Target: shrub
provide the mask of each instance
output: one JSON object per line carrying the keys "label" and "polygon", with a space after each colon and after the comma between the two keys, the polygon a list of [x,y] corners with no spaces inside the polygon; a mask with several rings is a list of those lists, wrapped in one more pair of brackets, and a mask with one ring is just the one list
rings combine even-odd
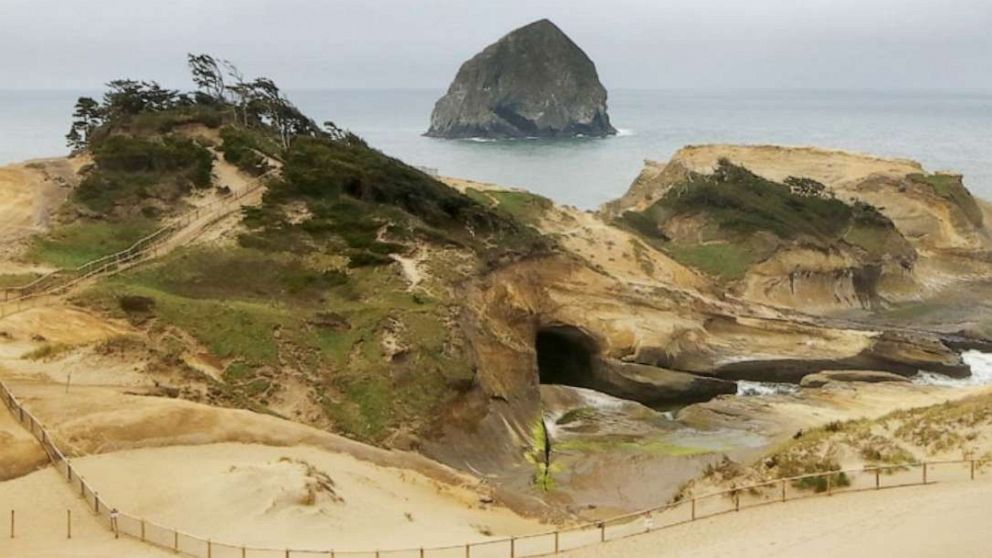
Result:
{"label": "shrub", "polygon": [[125,295],[118,298],[120,307],[125,313],[132,314],[146,314],[151,312],[155,306],[155,300],[151,297],[132,295],[133,296]]}
{"label": "shrub", "polygon": [[263,174],[269,168],[266,160],[258,152],[257,143],[253,134],[247,130],[226,125],[220,132],[222,141],[221,150],[223,151],[225,160],[233,164],[243,171],[256,176]]}
{"label": "shrub", "polygon": [[146,172],[159,174],[172,173],[180,173],[198,187],[204,187],[210,185],[213,160],[211,153],[200,145],[189,139],[167,136],[160,141],[128,136],[113,136],[99,143],[93,150],[94,159],[99,169],[107,171],[118,171],[132,173]]}

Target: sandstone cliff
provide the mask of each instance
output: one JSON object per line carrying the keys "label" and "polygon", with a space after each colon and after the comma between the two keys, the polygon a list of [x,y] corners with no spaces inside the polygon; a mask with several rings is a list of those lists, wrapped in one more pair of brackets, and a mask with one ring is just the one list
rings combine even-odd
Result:
{"label": "sandstone cliff", "polygon": [[478,137],[489,138],[603,136],[615,134],[606,111],[607,92],[599,80],[595,66],[586,54],[552,22],[543,19],[511,32],[463,64],[448,91],[436,104],[431,117],[431,125],[426,135],[434,137],[455,138]]}
{"label": "sandstone cliff", "polygon": [[825,310],[851,306],[880,307],[888,303],[919,298],[961,277],[989,273],[983,262],[992,244],[981,207],[964,186],[961,175],[926,172],[918,162],[821,149],[766,146],[707,145],[687,147],[677,152],[667,164],[649,161],[624,196],[603,206],[603,215],[611,221],[653,212],[652,208],[661,205],[672,190],[700,175],[711,175],[719,169],[721,159],[740,166],[768,181],[798,185],[801,194],[805,184],[821,190],[813,193],[847,203],[863,215],[875,211],[892,224],[891,231],[879,226],[850,228],[833,242],[812,242],[807,234],[789,243],[781,243],[781,233],[774,239],[741,241],[740,236],[729,235],[713,215],[663,215],[659,231],[670,243],[667,250],[687,262],[706,265],[706,256],[735,256],[719,260],[722,267],[732,263],[730,291],[746,299],[808,310]]}

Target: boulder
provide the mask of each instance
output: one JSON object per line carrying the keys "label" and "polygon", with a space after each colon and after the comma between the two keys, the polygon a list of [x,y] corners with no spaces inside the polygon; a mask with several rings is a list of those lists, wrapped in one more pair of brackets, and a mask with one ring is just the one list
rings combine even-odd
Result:
{"label": "boulder", "polygon": [[607,114],[607,92],[599,80],[595,65],[583,51],[551,21],[542,19],[513,31],[463,64],[445,95],[438,100],[433,111],[427,136],[446,138],[497,138],[603,136],[616,134]]}
{"label": "boulder", "polygon": [[830,382],[864,382],[868,383],[895,382],[908,383],[911,381],[905,377],[895,374],[881,371],[861,370],[826,370],[819,372],[804,376],[800,383],[801,387],[810,388],[817,388],[822,387]]}

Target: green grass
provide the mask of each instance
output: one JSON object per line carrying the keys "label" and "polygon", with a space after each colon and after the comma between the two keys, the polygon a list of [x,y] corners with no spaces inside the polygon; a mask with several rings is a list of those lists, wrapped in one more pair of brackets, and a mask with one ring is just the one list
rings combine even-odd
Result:
{"label": "green grass", "polygon": [[[775,244],[768,241],[769,236],[786,241],[802,240],[829,247],[842,240],[865,249],[868,258],[875,260],[894,254],[908,261],[916,258],[913,250],[888,219],[872,206],[858,202],[850,205],[832,197],[822,185],[808,179],[789,179],[784,183],[777,183],[755,175],[743,167],[721,160],[712,175],[693,174],[685,181],[672,187],[662,198],[641,212],[627,212],[616,222],[636,233],[657,248],[664,250],[676,260],[725,281],[734,281],[744,277],[749,267],[766,255]],[[708,242],[673,242],[668,239],[663,228],[668,221],[677,217],[702,218]]]}
{"label": "green grass", "polygon": [[[474,374],[469,354],[452,346],[452,339],[461,333],[449,327],[449,306],[438,299],[407,292],[405,279],[393,268],[341,270],[316,270],[302,259],[241,248],[227,249],[188,249],[171,255],[153,267],[135,269],[106,280],[83,294],[81,302],[126,317],[120,306],[121,297],[142,296],[154,300],[154,305],[143,319],[173,326],[188,332],[217,357],[231,361],[224,373],[224,383],[247,399],[264,404],[277,387],[284,367],[301,371],[310,383],[317,402],[340,431],[363,441],[378,442],[398,428],[426,427],[438,414],[441,407],[470,382]],[[405,350],[391,360],[383,348],[387,336],[395,337]],[[334,320],[320,317],[333,312]],[[330,275],[334,281],[318,279]]]}
{"label": "green grass", "polygon": [[674,215],[689,215],[702,213],[724,230],[746,235],[761,232],[769,232],[783,239],[791,239],[803,235],[820,238],[834,238],[847,227],[854,213],[852,207],[839,200],[827,197],[798,195],[792,192],[789,186],[762,178],[741,167],[722,160],[713,175],[694,175],[684,183],[673,187],[657,202],[644,212],[658,222]]}
{"label": "green grass", "polygon": [[469,188],[464,192],[467,197],[486,207],[493,207],[507,213],[520,222],[530,225],[538,224],[543,216],[555,204],[549,199],[529,192],[509,190],[481,190],[473,188]]}
{"label": "green grass", "polygon": [[693,267],[722,280],[731,281],[743,278],[748,269],[757,259],[757,253],[746,243],[728,243],[686,244],[669,243],[664,245],[668,254],[678,262]]}
{"label": "green grass", "polygon": [[546,212],[553,207],[553,202],[546,198],[529,192],[494,190],[486,193],[497,202],[497,207],[508,213],[522,222],[529,224],[538,223]]}
{"label": "green grass", "polygon": [[119,296],[145,296],[155,300],[155,315],[169,323],[188,332],[209,348],[212,354],[221,358],[239,358],[253,364],[277,364],[277,352],[273,332],[279,327],[292,321],[292,315],[284,309],[262,302],[231,300],[192,299],[133,283],[126,278],[112,278],[85,294],[85,298],[98,302],[106,309],[115,310]]}
{"label": "green grass", "polygon": [[36,240],[30,251],[30,255],[34,260],[61,268],[74,268],[97,258],[126,249],[139,239],[149,234],[158,228],[158,224],[153,220],[141,218],[133,218],[122,222],[100,221],[81,221],[55,229],[50,235]]}

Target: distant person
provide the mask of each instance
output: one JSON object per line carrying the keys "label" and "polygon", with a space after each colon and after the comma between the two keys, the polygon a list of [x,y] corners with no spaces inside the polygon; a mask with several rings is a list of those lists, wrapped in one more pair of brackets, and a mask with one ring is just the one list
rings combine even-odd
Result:
{"label": "distant person", "polygon": [[111,527],[115,535],[115,538],[119,538],[119,531],[118,524],[119,512],[117,508],[112,508],[110,512],[110,517]]}

